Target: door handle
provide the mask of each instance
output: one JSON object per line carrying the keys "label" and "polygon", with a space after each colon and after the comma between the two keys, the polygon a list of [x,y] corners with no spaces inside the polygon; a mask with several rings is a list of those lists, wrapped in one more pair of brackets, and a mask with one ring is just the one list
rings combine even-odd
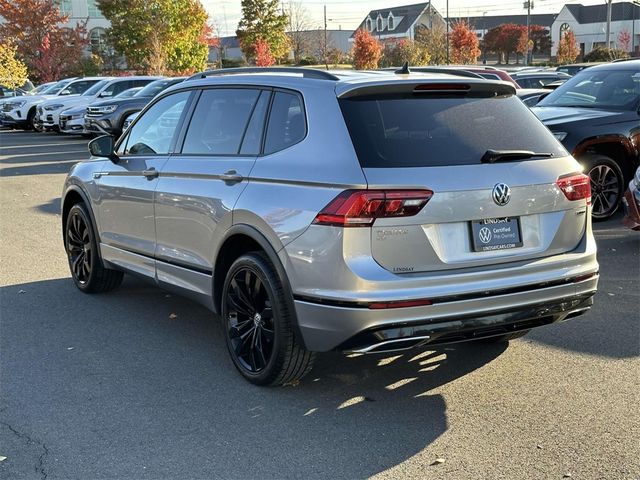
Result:
{"label": "door handle", "polygon": [[151,179],[155,178],[159,176],[159,173],[155,168],[151,167],[152,168],[142,171],[142,175],[146,177],[148,178],[146,179]]}
{"label": "door handle", "polygon": [[220,179],[224,181],[226,183],[237,183],[242,181],[244,177],[236,172],[235,170],[230,170],[220,175]]}

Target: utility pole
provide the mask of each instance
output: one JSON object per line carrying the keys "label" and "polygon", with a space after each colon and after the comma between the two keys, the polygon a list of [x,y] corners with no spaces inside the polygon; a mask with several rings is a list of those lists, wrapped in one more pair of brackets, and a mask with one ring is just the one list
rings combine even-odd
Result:
{"label": "utility pole", "polygon": [[325,65],[327,70],[329,70],[328,64],[327,51],[327,9],[325,4],[324,6],[324,38],[323,49]]}
{"label": "utility pole", "polygon": [[533,0],[528,0],[524,2],[524,6],[527,10],[526,22],[527,34],[527,45],[525,54],[525,58],[524,63],[526,67],[530,62],[529,53],[531,38],[531,29],[530,20],[531,10],[533,7]]}
{"label": "utility pole", "polygon": [[448,65],[450,63],[449,42],[449,0],[447,0],[446,3],[446,61]]}
{"label": "utility pole", "polygon": [[611,17],[612,7],[612,0],[608,0],[607,7],[606,31],[606,41],[605,39],[606,48],[609,52],[609,55],[611,55],[610,50],[611,46],[610,39]]}

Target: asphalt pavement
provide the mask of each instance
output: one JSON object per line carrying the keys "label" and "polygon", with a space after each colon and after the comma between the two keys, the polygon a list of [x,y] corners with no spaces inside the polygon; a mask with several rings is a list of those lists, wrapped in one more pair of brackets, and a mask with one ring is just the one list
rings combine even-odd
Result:
{"label": "asphalt pavement", "polygon": [[62,243],[59,209],[63,177],[73,163],[88,157],[85,139],[77,137],[0,130],[0,460],[0,479],[160,479],[409,478],[432,479],[640,479],[640,233],[625,230],[620,215],[595,227],[602,275],[593,310],[580,318],[536,330],[506,347],[468,344],[396,355],[348,357],[337,353],[319,355],[313,372],[296,386],[261,388],[248,384],[235,372],[226,352],[217,317],[200,306],[131,277],[118,290],[104,295],[85,295],[76,290],[70,278]]}

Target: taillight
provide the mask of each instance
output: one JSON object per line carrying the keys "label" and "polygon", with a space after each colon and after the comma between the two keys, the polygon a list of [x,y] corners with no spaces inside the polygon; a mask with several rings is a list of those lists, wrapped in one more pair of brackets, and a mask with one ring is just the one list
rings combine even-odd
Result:
{"label": "taillight", "polygon": [[426,204],[434,193],[429,190],[347,190],[341,193],[324,208],[316,217],[313,224],[349,227],[371,226],[376,218],[405,217],[416,215]]}
{"label": "taillight", "polygon": [[573,201],[587,199],[587,204],[591,204],[591,185],[589,176],[582,174],[572,174],[572,175],[561,177],[556,181],[556,184],[564,194],[568,200]]}

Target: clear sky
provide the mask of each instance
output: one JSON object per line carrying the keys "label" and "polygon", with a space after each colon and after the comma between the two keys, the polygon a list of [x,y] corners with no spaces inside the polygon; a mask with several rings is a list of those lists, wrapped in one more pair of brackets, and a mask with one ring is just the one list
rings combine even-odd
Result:
{"label": "clear sky", "polygon": [[[420,3],[420,0],[296,0],[305,7],[308,12],[312,27],[320,27],[323,23],[323,6],[327,5],[328,29],[355,29],[370,10],[416,3]],[[449,16],[453,17],[466,16],[481,16],[487,11],[486,15],[507,15],[522,14],[526,12],[523,5],[524,0],[449,0]],[[211,17],[219,27],[221,36],[234,35],[237,23],[241,17],[240,0],[201,0]],[[570,2],[555,0],[533,0],[534,7],[532,13],[558,13],[565,3],[580,3],[584,5],[605,4],[605,0],[589,0]],[[444,17],[446,10],[446,0],[432,0],[434,6]],[[281,0],[286,6],[289,0]]]}

